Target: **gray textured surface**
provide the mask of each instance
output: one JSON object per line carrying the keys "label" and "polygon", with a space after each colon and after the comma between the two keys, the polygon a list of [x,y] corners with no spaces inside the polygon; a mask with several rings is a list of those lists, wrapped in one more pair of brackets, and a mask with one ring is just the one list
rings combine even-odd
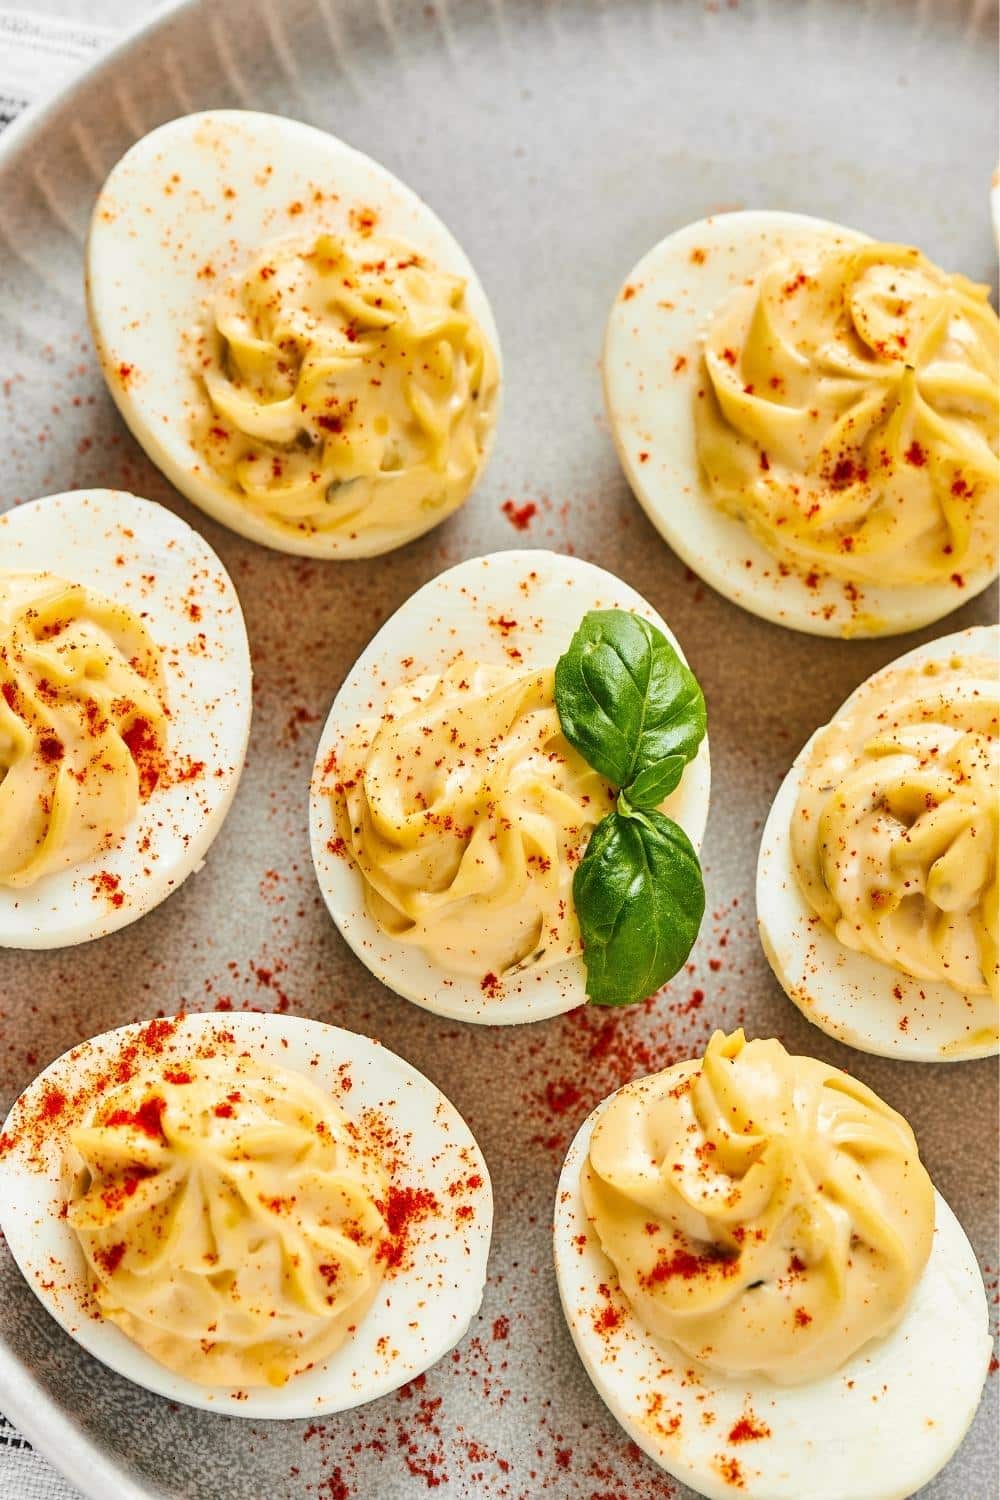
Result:
{"label": "gray textured surface", "polygon": [[[203,872],[139,925],[83,950],[0,956],[0,1085],[5,1103],[49,1059],[82,1036],[178,1006],[278,1004],[380,1036],[446,1089],[477,1132],[493,1171],[498,1214],[490,1283],[480,1322],[459,1353],[417,1390],[338,1420],[257,1427],[171,1408],[95,1366],[51,1322],[0,1251],[0,1339],[121,1472],[154,1495],[203,1500],[419,1496],[429,1485],[442,1495],[614,1500],[680,1494],[633,1451],[588,1386],[559,1313],[548,1249],[551,1200],[562,1151],[588,1107],[619,1082],[702,1046],[712,1026],[739,1021],[854,1071],[912,1119],[930,1171],[978,1246],[995,1301],[996,1068],[988,1061],[945,1068],[887,1063],[841,1048],[810,1027],[781,995],[755,940],[751,890],[760,822],[795,749],[863,677],[921,638],[843,644],[796,636],[751,618],[689,579],[628,495],[604,427],[597,362],[607,302],[636,257],[668,230],[724,206],[798,209],[918,243],[942,263],[988,279],[993,260],[986,196],[995,148],[994,11],[989,4],[759,0],[438,4],[320,0],[271,7],[219,0],[184,12],[69,99],[0,166],[0,347],[2,351],[0,505],[73,486],[122,485],[174,506],[207,535],[233,573],[247,616],[258,673],[250,762],[235,806]],[[322,717],[342,676],[384,616],[444,565],[481,551],[523,543],[574,549],[616,571],[648,596],[677,632],[707,692],[715,783],[706,852],[710,912],[691,973],[644,1013],[573,1016],[516,1033],[450,1026],[392,997],[353,958],[330,925],[312,878],[306,831],[306,783]],[[213,103],[278,109],[334,130],[399,172],[439,210],[475,260],[498,314],[506,363],[506,405],[493,466],[472,503],[442,528],[395,556],[365,564],[304,564],[238,540],[177,499],[117,422],[89,349],[80,290],[80,242],[99,177],[134,137],[169,116]],[[963,1451],[921,1500],[987,1500],[997,1493],[995,1375],[984,1405]],[[529,531],[515,533],[500,508],[506,498],[539,506]],[[990,618],[984,601],[942,623],[950,630]]]}

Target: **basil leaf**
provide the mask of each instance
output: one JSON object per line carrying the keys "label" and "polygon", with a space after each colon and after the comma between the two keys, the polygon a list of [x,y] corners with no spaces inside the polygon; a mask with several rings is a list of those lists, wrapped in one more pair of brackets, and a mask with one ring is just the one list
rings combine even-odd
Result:
{"label": "basil leaf", "polygon": [[590,765],[624,793],[631,808],[656,808],[678,784],[686,764],[693,758],[707,729],[704,697],[695,678],[660,631],[634,613],[613,610],[587,613],[555,670],[555,698],[564,735]]}
{"label": "basil leaf", "polygon": [[573,895],[583,941],[588,997],[601,1006],[636,1003],[653,993],[683,966],[696,940],[704,912],[705,894],[698,856],[683,830],[670,819],[655,811],[630,814],[611,812],[597,826],[574,876]]}
{"label": "basil leaf", "polygon": [[622,794],[631,809],[656,809],[676,787],[680,781],[687,762],[682,755],[670,755],[640,772]]}

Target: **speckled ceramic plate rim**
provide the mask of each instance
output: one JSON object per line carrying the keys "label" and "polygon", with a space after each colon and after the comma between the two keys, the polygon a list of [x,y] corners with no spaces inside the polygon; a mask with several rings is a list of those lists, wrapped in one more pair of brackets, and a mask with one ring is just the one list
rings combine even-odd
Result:
{"label": "speckled ceramic plate rim", "polygon": [[87,1439],[59,1405],[48,1397],[42,1385],[13,1358],[4,1344],[0,1341],[0,1387],[5,1415],[60,1474],[78,1488],[88,1500],[107,1500],[110,1494],[117,1500],[155,1500],[154,1492],[136,1485],[114,1464],[109,1464],[98,1446]]}
{"label": "speckled ceramic plate rim", "polygon": [[[120,1500],[150,1500],[152,1492],[123,1477],[120,1467],[108,1463],[98,1446],[87,1439],[56,1403],[48,1398],[40,1384],[12,1355],[0,1339],[0,1390],[5,1414],[62,1475],[78,1487],[89,1500],[107,1500],[108,1494],[117,1494]],[[196,4],[198,0],[163,0],[152,13],[134,26],[60,92],[27,108],[0,136],[0,168],[7,163],[71,99],[89,90],[98,73],[114,71],[120,59],[138,44],[169,23],[179,12]]]}

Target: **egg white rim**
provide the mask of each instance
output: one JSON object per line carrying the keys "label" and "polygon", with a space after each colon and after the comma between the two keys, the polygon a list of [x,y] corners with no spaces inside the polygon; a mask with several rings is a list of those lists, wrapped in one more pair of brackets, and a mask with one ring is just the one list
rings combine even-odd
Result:
{"label": "egg white rim", "polygon": [[[793,213],[754,210],[717,215],[689,225],[665,237],[637,263],[616,295],[607,322],[602,363],[606,409],[618,457],[633,492],[652,523],[680,558],[713,588],[748,611],[780,625],[816,635],[849,637],[900,634],[940,619],[982,591],[997,577],[998,567],[964,570],[962,583],[886,587],[858,584],[853,589],[826,574],[811,588],[804,573],[779,571],[779,562],[739,519],[725,515],[714,503],[700,474],[696,448],[693,407],[699,376],[701,340],[717,307],[745,278],[759,273],[777,255],[799,253],[835,238],[843,245],[862,244],[871,237],[828,221]],[[687,361],[681,373],[673,369],[677,359]],[[693,252],[704,252],[704,262],[692,261]],[[666,426],[670,441],[661,441]]]}
{"label": "egg white rim", "polygon": [[[328,1357],[279,1388],[250,1387],[241,1391],[200,1385],[166,1369],[97,1312],[87,1298],[85,1263],[73,1231],[59,1214],[70,1186],[70,1175],[61,1169],[58,1143],[72,1121],[71,1110],[55,1131],[44,1174],[27,1167],[17,1144],[17,1102],[3,1127],[15,1138],[15,1146],[0,1156],[0,1228],[26,1281],[47,1311],[87,1352],[124,1377],[161,1396],[199,1409],[254,1419],[295,1419],[345,1411],[381,1397],[432,1367],[464,1337],[482,1302],[493,1223],[492,1187],[484,1157],[466,1122],[442,1092],[413,1066],[372,1039],[318,1021],[277,1013],[228,1012],[180,1016],[167,1055],[208,1039],[222,1052],[228,1044],[257,1061],[304,1073],[331,1092],[351,1118],[375,1107],[405,1140],[408,1173],[436,1196],[443,1210],[421,1221],[412,1232],[405,1269],[386,1278],[355,1334]],[[112,1057],[149,1023],[137,1023],[88,1039],[56,1059],[23,1092],[21,1100],[37,1097],[46,1083],[64,1087],[68,1097],[81,1088],[81,1068],[101,1050]],[[449,1186],[473,1173],[482,1183],[460,1198],[474,1213],[458,1221]],[[347,1094],[340,1089],[341,1066],[347,1064],[352,1086]],[[54,1287],[54,1265],[66,1268],[66,1284]]]}
{"label": "egg white rim", "polygon": [[[917,980],[870,956],[849,949],[820,921],[801,893],[795,876],[791,847],[791,825],[806,764],[821,725],[797,755],[774,800],[763,830],[757,864],[756,895],[758,927],[764,952],[782,988],[807,1019],[834,1038],[862,1051],[911,1062],[954,1062],[995,1055],[1000,1049],[997,1005],[990,995],[964,995],[942,981]],[[845,712],[872,680],[903,667],[953,654],[980,651],[997,657],[1000,646],[1000,627],[973,627],[918,646],[866,679],[838,708],[831,722]]]}
{"label": "egg white rim", "polygon": [[[331,754],[360,719],[377,717],[387,696],[396,686],[425,672],[442,670],[461,649],[470,660],[509,665],[508,646],[520,651],[522,668],[552,667],[568,646],[585,612],[600,608],[621,608],[636,612],[656,625],[685,660],[682,649],[663,619],[641,595],[612,574],[584,560],[542,550],[510,550],[464,561],[427,582],[386,621],[347,675],[334,700],[319,743],[310,789],[310,837],[314,865],[323,897],[341,934],[374,975],[399,995],[441,1016],[480,1024],[507,1025],[550,1018],[586,1002],[585,969],[581,956],[504,981],[502,996],[486,998],[479,978],[445,973],[416,948],[384,934],[366,910],[364,880],[351,859],[330,851],[336,831],[330,792],[338,774],[327,769]],[[708,735],[665,808],[682,827],[699,850],[708,817],[710,777]],[[512,615],[520,616],[518,629],[502,632],[489,622]]]}
{"label": "egg white rim", "polygon": [[[579,1177],[597,1121],[615,1096],[611,1094],[582,1124],[569,1149],[558,1182],[554,1216],[554,1259],[560,1299],[573,1342],[597,1393],[624,1430],[653,1462],[709,1500],[730,1500],[736,1490],[718,1466],[720,1458],[738,1462],[745,1500],[801,1500],[803,1465],[809,1465],[809,1500],[905,1500],[943,1468],[963,1440],[978,1407],[992,1348],[983,1280],[972,1247],[946,1201],[935,1191],[936,1228],[930,1260],[900,1324],[886,1337],[868,1344],[833,1375],[805,1386],[781,1387],[763,1377],[724,1377],[698,1364],[669,1342],[655,1339],[634,1317],[585,1212]],[[772,1431],[767,1439],[728,1444],[726,1434],[749,1410]],[[880,1482],[871,1454],[883,1451],[887,1433],[892,1439],[892,1479]],[[623,1317],[615,1330],[595,1329],[595,1315],[610,1304],[602,1285]],[[900,1380],[894,1361],[911,1350],[905,1382]],[[802,1453],[801,1464],[788,1466],[790,1445]],[[945,1421],[946,1437],[935,1443],[930,1437]],[[949,1340],[945,1347],[936,1332],[946,1324]],[[674,1414],[682,1417],[676,1433],[668,1430]],[[654,1413],[649,1405],[658,1393],[663,1403]],[[702,1417],[709,1410],[716,1419],[709,1425]]]}
{"label": "egg white rim", "polygon": [[[243,613],[231,579],[214,551],[188,524],[162,506],[124,492],[97,489],[66,492],[22,504],[0,515],[0,545],[5,570],[50,572],[109,596],[139,614],[159,648],[168,709],[167,759],[203,769],[191,779],[159,784],[126,828],[118,847],[64,870],[51,873],[24,890],[0,886],[0,947],[55,948],[100,938],[135,921],[171,894],[189,875],[200,869],[232,803],[245,762],[252,708],[251,663]],[[100,885],[105,874],[119,881],[113,893]]]}
{"label": "egg white rim", "polygon": [[[180,336],[197,324],[202,305],[220,280],[270,240],[348,227],[351,207],[374,207],[379,215],[378,232],[405,239],[447,271],[466,279],[468,306],[492,344],[500,368],[501,353],[496,324],[486,293],[467,255],[433,210],[412,190],[376,161],[326,132],[291,118],[246,110],[213,110],[180,117],[160,126],[136,142],[109,173],[95,204],[85,251],[87,308],[94,342],[107,386],[127,426],[150,458],[184,497],[233,531],[275,550],[319,558],[371,557],[406,544],[454,512],[429,521],[424,516],[405,532],[385,529],[357,537],[295,532],[254,513],[196,451],[186,434],[183,413],[197,389],[181,355]],[[236,194],[223,209],[210,195],[222,185],[223,169],[211,154],[200,161],[194,188],[184,186],[192,161],[171,154],[194,150],[194,138],[202,128],[225,134],[228,151],[224,172],[225,186]],[[151,204],[169,202],[170,236],[154,240],[149,231]],[[480,481],[491,451],[500,415],[499,391],[495,416],[472,490]],[[143,287],[155,293],[138,315],[129,293],[140,302]],[[179,187],[168,183],[175,162],[182,176]],[[310,196],[321,181],[326,197],[318,204]],[[206,263],[214,269],[210,282],[198,276]],[[301,211],[289,217],[289,206],[301,204]],[[331,197],[334,182],[340,190],[335,202]]]}

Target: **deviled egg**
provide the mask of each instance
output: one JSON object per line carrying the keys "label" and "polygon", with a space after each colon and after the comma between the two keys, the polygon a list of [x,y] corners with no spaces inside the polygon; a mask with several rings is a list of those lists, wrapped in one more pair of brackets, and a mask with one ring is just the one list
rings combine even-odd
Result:
{"label": "deviled egg", "polygon": [[554,1228],[555,1262],[561,1300],[576,1347],[602,1399],[639,1447],[661,1466],[709,1500],[802,1500],[904,1500],[932,1478],[953,1455],[976,1412],[991,1352],[985,1292],[975,1256],[958,1221],[930,1182],[909,1124],[862,1083],[818,1060],[788,1054],[778,1040],[747,1040],[716,1032],[704,1056],[628,1084],[600,1105],[582,1126],[567,1155],[557,1191]]}
{"label": "deviled egg", "polygon": [[993,1054],[998,1050],[998,786],[1000,782],[1000,628],[977,627],[919,646],[869,678],[808,741],[785,778],[763,830],[757,873],[758,923],[765,952],[783,988],[807,1018],[840,1040],[865,1051],[915,1060],[947,1061]]}
{"label": "deviled egg", "polygon": [[464,562],[423,586],[380,630],[338,691],[320,740],[311,789],[311,848],[323,896],[341,933],[374,974],[398,993],[439,1014],[486,1024],[507,1024],[550,1017],[587,1001],[626,1003],[654,992],[686,959],[702,917],[704,893],[697,856],[708,812],[709,764],[702,694],[667,626],[634,590],[591,563],[543,551],[510,551]]}
{"label": "deviled egg", "polygon": [[0,1221],[11,1252],[43,1305],[89,1352],[129,1379],[184,1404],[255,1418],[299,1417],[346,1409],[379,1397],[429,1368],[462,1338],[482,1298],[492,1225],[489,1175],[476,1142],[457,1111],[427,1078],[372,1040],[323,1024],[280,1014],[189,1015],[123,1028],[78,1045],[47,1068],[16,1102],[0,1138]]}
{"label": "deviled egg", "polygon": [[251,714],[251,665],[238,595],[217,556],[187,524],[157,504],[115,491],[75,491],[22,504],[0,518],[0,947],[46,948],[78,943],[110,933],[144,915],[200,867],[233,799],[244,764]]}
{"label": "deviled egg", "polygon": [[757,211],[718,215],[672,233],[643,258],[627,278],[609,314],[603,360],[606,401],[614,440],[629,482],[653,523],[688,566],[737,604],[776,623],[812,633],[849,636],[899,633],[936,620],[984,589],[998,572],[998,321],[983,287],[940,269],[911,247],[873,242],[858,231],[801,215]]}
{"label": "deviled egg", "polygon": [[321,557],[368,557],[401,545],[436,525],[465,501],[480,476],[491,447],[499,400],[499,342],[487,297],[461,247],[425,203],[376,162],[322,131],[290,119],[246,111],[217,111],[174,119],[139,140],[113,169],[96,200],[86,252],[87,296],[93,334],[108,387],[130,429],[155,463],[187,498],[235,531],[279,550]]}

